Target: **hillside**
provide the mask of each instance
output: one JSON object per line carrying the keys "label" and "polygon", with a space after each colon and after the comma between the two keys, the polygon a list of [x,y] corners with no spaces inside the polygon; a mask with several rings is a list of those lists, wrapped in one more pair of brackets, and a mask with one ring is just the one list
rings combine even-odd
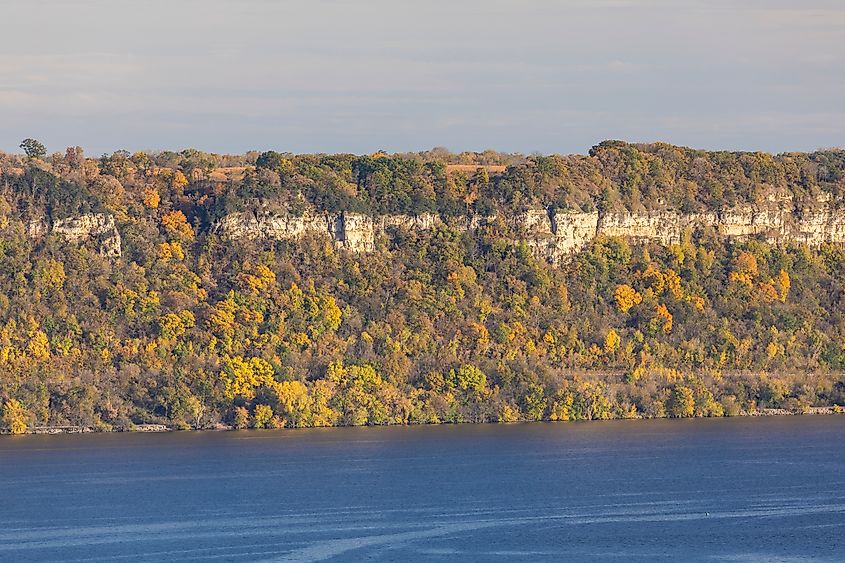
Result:
{"label": "hillside", "polygon": [[526,156],[491,152],[452,154],[442,149],[413,154],[297,155],[273,152],[219,155],[193,151],[85,156],[79,147],[52,156],[0,154],[0,426],[16,432],[34,427],[75,425],[106,430],[156,423],[178,428],[308,426],[724,415],[768,409],[799,410],[845,403],[845,280],[845,150],[833,149],[804,154],[709,152],[668,145],[605,141],[585,155]]}

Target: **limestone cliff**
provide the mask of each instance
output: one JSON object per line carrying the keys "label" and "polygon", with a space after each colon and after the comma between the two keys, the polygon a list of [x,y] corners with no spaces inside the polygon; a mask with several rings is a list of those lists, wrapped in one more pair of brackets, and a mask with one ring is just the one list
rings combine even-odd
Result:
{"label": "limestone cliff", "polygon": [[96,214],[85,214],[59,219],[52,222],[46,219],[38,219],[29,221],[27,225],[27,233],[32,239],[52,234],[58,235],[70,242],[79,243],[85,241],[92,241],[101,255],[114,258],[120,257],[122,253],[121,238],[112,215],[103,213]]}
{"label": "limestone cliff", "polygon": [[337,245],[352,251],[359,252],[369,252],[375,250],[375,222],[373,218],[366,215],[355,213],[342,213],[337,216],[335,223],[336,229],[331,235]]}
{"label": "limestone cliff", "polygon": [[298,240],[307,234],[325,234],[334,238],[337,231],[337,216],[326,214],[308,213],[296,216],[265,209],[259,209],[249,212],[237,212],[225,216],[213,226],[212,231],[228,239],[245,239]]}
{"label": "limestone cliff", "polygon": [[[584,248],[598,236],[622,237],[638,241],[654,241],[663,244],[678,243],[685,234],[709,230],[720,236],[739,239],[758,237],[775,244],[793,242],[816,246],[826,243],[845,243],[845,210],[836,209],[830,201],[819,202],[812,210],[798,211],[781,201],[756,206],[740,206],[721,212],[683,214],[670,210],[647,213],[617,212],[600,213],[550,209],[531,209],[509,219],[509,224],[520,240],[524,240],[536,255],[551,262],[558,262],[567,256]],[[495,217],[474,217],[446,220],[435,214],[371,216],[352,212],[330,213],[310,212],[294,215],[262,206],[254,210],[228,214],[213,225],[211,231],[227,240],[256,239],[297,241],[306,236],[325,237],[339,248],[355,252],[372,252],[380,238],[390,240],[400,232],[425,232],[447,224],[458,231],[472,231],[495,221]],[[32,239],[54,233],[71,242],[92,241],[103,256],[121,257],[121,237],[112,215],[100,213],[67,217],[50,222],[45,219],[29,221],[26,231]]]}
{"label": "limestone cliff", "polygon": [[305,234],[328,237],[337,247],[356,252],[369,252],[374,250],[376,237],[380,235],[391,236],[399,229],[418,231],[429,230],[442,223],[439,216],[431,214],[417,216],[395,215],[387,215],[374,218],[365,214],[346,212],[335,214],[323,214],[307,213],[300,216],[294,216],[262,208],[251,212],[238,212],[227,215],[213,225],[212,232],[230,240],[242,239],[253,240],[259,239],[295,241],[301,239]]}
{"label": "limestone cliff", "polygon": [[[781,200],[758,206],[740,206],[721,212],[683,214],[670,210],[647,213],[617,212],[580,212],[557,209],[531,209],[511,219],[510,223],[522,240],[526,241],[537,255],[554,262],[585,247],[598,236],[618,237],[669,244],[680,242],[685,232],[711,230],[718,235],[730,238],[760,237],[772,243],[796,242],[817,246],[825,242],[845,243],[845,211],[839,211],[826,202],[815,210],[799,213]],[[262,210],[228,215],[215,224],[213,231],[228,239],[252,239],[297,240],[307,233],[326,236],[339,247],[356,252],[368,252],[374,250],[378,236],[392,237],[400,230],[416,232],[428,231],[446,223],[459,231],[472,231],[492,221],[493,217],[472,217],[459,221],[445,221],[437,215],[387,215],[375,217],[357,213],[307,214],[296,217],[276,212]]]}

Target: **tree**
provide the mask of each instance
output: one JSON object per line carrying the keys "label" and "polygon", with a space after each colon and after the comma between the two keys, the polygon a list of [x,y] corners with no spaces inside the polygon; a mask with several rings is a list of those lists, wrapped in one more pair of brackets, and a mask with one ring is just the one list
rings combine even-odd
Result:
{"label": "tree", "polygon": [[476,367],[472,365],[462,365],[459,369],[450,371],[450,378],[455,386],[463,391],[479,392],[487,386],[487,379],[484,373]]}
{"label": "tree", "polygon": [[625,283],[621,285],[617,286],[614,292],[614,299],[620,312],[625,313],[629,311],[634,306],[642,302],[642,295]]}
{"label": "tree", "polygon": [[191,240],[194,235],[193,230],[183,212],[178,210],[164,214],[161,219],[161,222],[168,234],[181,240]]}
{"label": "tree", "polygon": [[255,397],[256,389],[260,387],[271,387],[275,382],[273,376],[273,368],[267,361],[259,357],[254,357],[247,359],[238,356],[230,357],[226,356],[224,360],[221,375],[225,388],[226,396],[230,398],[240,397],[250,399]]}
{"label": "tree", "polygon": [[31,159],[42,158],[46,155],[46,148],[42,143],[35,139],[31,138],[24,139],[19,146],[23,149],[26,155]]}
{"label": "tree", "polygon": [[693,392],[689,387],[681,385],[676,385],[672,391],[667,404],[667,408],[669,416],[679,418],[692,417],[695,410],[695,397]]}
{"label": "tree", "polygon": [[271,407],[263,404],[260,404],[255,406],[253,417],[253,428],[260,429],[268,428],[273,417],[273,411]]}
{"label": "tree", "polygon": [[256,168],[273,170],[278,173],[285,171],[290,168],[290,162],[281,154],[275,151],[267,151],[260,154],[256,161]]}
{"label": "tree", "polygon": [[671,332],[673,327],[673,316],[666,306],[663,304],[658,304],[655,310],[655,320],[660,326],[663,332],[667,334]]}
{"label": "tree", "polygon": [[200,429],[202,426],[202,419],[205,413],[205,406],[200,399],[193,395],[190,395],[187,399],[186,404],[188,412],[192,417],[195,429]]}
{"label": "tree", "polygon": [[[528,420],[538,421],[542,419],[545,413],[546,407],[546,394],[543,387],[536,384],[531,384],[522,396],[522,409],[525,415]],[[509,418],[505,415],[505,419]]]}
{"label": "tree", "polygon": [[144,188],[143,197],[143,202],[146,207],[152,209],[158,208],[161,199],[159,193],[156,189],[151,187]]}
{"label": "tree", "polygon": [[779,297],[781,301],[786,302],[791,284],[791,280],[789,274],[785,270],[781,269],[776,277],[774,281]]}
{"label": "tree", "polygon": [[607,334],[605,338],[604,345],[604,352],[609,355],[614,353],[618,348],[621,340],[618,334],[614,329],[610,329]]}
{"label": "tree", "polygon": [[245,407],[239,406],[234,409],[233,418],[233,424],[234,428],[241,430],[247,428],[249,424],[249,412]]}
{"label": "tree", "polygon": [[742,284],[750,288],[752,287],[754,278],[758,276],[758,263],[756,257],[748,251],[741,251],[735,258],[733,262],[733,266],[729,276],[730,281]]}
{"label": "tree", "polygon": [[177,190],[181,190],[186,187],[189,183],[184,173],[180,170],[176,170],[173,174],[170,181],[171,187]]}
{"label": "tree", "polygon": [[306,385],[299,381],[285,381],[275,385],[274,388],[277,397],[278,405],[277,413],[288,427],[297,427],[308,426],[312,415],[311,409],[312,405],[312,401],[307,389]]}
{"label": "tree", "polygon": [[69,166],[74,169],[81,169],[85,161],[83,147],[75,146],[77,147],[67,147],[64,159]]}
{"label": "tree", "polygon": [[29,413],[17,399],[10,399],[3,405],[2,422],[4,427],[12,434],[22,434],[26,432],[27,428],[27,423],[30,417]]}

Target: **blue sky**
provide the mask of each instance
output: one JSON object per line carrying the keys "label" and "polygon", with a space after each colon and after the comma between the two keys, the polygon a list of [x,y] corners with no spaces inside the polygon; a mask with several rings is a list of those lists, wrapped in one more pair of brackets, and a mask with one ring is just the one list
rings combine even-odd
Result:
{"label": "blue sky", "polygon": [[0,150],[14,151],[23,137],[40,138],[52,152],[80,143],[90,155],[115,150],[198,148],[218,152],[272,149],[297,152],[356,152],[421,150],[441,145],[454,150],[583,153],[600,140],[663,141],[702,148],[783,151],[845,145],[845,8],[843,1],[723,0],[575,0],[571,1],[435,0],[408,2],[401,0],[167,0],[13,0],[4,4],[0,27]]}

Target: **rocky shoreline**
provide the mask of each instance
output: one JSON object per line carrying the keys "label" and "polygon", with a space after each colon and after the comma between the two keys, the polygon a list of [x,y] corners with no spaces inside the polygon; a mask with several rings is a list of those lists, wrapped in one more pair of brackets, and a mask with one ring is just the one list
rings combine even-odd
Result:
{"label": "rocky shoreline", "polygon": [[[28,428],[25,434],[36,435],[79,434],[106,432],[115,433],[122,432],[145,433],[160,433],[182,431],[186,429],[168,426],[164,424],[140,424],[129,427],[115,427],[110,430],[104,430],[88,426],[45,426]],[[735,416],[744,417],[797,416],[806,415],[828,415],[845,414],[845,407],[836,405],[834,406],[819,406],[802,409],[765,408],[752,411],[743,411]],[[195,431],[232,431],[237,429],[232,426],[219,423],[208,427],[191,429]],[[10,434],[5,431],[0,431],[0,434]],[[642,416],[636,419],[644,419]]]}

